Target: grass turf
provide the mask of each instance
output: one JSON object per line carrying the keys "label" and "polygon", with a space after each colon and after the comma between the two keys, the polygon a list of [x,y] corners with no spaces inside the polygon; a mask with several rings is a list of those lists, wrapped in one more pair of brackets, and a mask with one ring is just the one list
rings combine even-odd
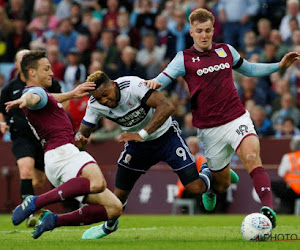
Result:
{"label": "grass turf", "polygon": [[[279,241],[257,242],[246,242],[242,237],[240,231],[240,224],[245,215],[197,215],[193,216],[183,215],[124,215],[120,218],[120,222],[118,231],[104,238],[97,240],[81,240],[81,234],[91,226],[73,227],[64,227],[58,228],[50,232],[45,232],[39,239],[35,240],[31,237],[31,233],[32,229],[26,228],[25,222],[18,226],[13,226],[10,219],[10,215],[2,215],[0,217],[0,249],[45,249],[49,250],[56,249],[107,249],[111,250],[116,249],[120,250],[127,249],[166,249],[170,250],[177,249],[237,249],[241,250],[250,249],[300,249],[300,241]],[[296,234],[300,240],[300,216],[283,216],[279,215],[277,220],[278,225],[273,234]]]}

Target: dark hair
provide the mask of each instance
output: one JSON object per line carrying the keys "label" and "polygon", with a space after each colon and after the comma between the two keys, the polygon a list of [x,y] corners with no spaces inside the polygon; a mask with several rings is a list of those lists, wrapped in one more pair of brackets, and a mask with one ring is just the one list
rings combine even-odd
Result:
{"label": "dark hair", "polygon": [[47,58],[46,53],[44,50],[34,50],[36,51],[31,51],[25,54],[22,59],[21,62],[21,70],[25,78],[28,79],[28,71],[31,67],[32,68],[36,70],[38,67],[38,61],[43,58]]}
{"label": "dark hair", "polygon": [[96,84],[95,89],[97,89],[100,85],[105,84],[110,82],[112,80],[102,71],[95,71],[95,72],[88,76],[87,80],[85,81],[90,82],[94,82]]}

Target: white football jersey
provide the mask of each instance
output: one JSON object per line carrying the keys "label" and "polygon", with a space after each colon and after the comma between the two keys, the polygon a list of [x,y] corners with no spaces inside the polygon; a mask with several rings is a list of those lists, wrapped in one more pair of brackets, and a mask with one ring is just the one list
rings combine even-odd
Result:
{"label": "white football jersey", "polygon": [[[114,80],[120,90],[120,100],[116,108],[112,108],[99,104],[93,96],[90,97],[84,118],[83,119],[83,123],[92,126],[98,123],[98,121],[101,117],[105,117],[119,124],[123,131],[137,133],[149,123],[153,116],[155,109],[146,105],[147,93],[150,89],[146,85],[141,78],[133,76],[125,76]],[[172,119],[170,116],[164,124],[150,135],[146,140],[152,140],[157,138],[164,134],[168,130],[172,123]]]}

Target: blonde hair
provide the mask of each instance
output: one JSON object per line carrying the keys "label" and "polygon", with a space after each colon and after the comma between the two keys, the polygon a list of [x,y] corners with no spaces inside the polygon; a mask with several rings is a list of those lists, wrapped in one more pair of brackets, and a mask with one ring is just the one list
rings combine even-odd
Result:
{"label": "blonde hair", "polygon": [[89,82],[94,82],[96,85],[95,89],[96,89],[101,85],[107,83],[108,83],[112,80],[102,71],[98,70],[99,71],[96,71],[88,76],[86,81]]}
{"label": "blonde hair", "polygon": [[213,15],[210,11],[207,10],[202,8],[199,8],[195,10],[189,15],[189,20],[190,24],[192,24],[196,21],[200,23],[201,23],[205,22],[209,20],[214,24],[215,19]]}

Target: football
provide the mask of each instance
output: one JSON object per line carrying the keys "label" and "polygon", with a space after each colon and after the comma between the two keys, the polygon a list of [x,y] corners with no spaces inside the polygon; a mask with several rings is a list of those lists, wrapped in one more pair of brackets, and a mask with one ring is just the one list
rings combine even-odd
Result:
{"label": "football", "polygon": [[242,235],[246,241],[265,241],[268,239],[272,232],[272,226],[271,222],[265,215],[258,213],[254,213],[247,215],[242,222],[241,227],[241,231]]}

